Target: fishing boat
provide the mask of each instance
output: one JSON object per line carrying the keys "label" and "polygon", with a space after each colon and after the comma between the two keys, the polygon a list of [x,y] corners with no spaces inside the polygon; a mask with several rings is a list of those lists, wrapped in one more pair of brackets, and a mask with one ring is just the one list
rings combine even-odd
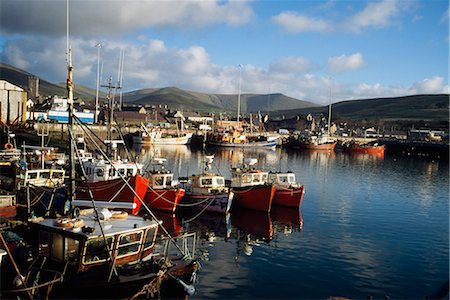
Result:
{"label": "fishing boat", "polygon": [[5,193],[0,194],[0,218],[12,218],[16,216],[17,212],[16,199],[16,195],[7,192],[3,192]]}
{"label": "fishing boat", "polygon": [[[50,290],[40,291],[43,295],[59,298],[128,298],[149,292],[157,294],[164,293],[161,289],[161,282],[168,281],[175,285],[180,279],[186,285],[191,283],[190,279],[197,270],[199,264],[192,258],[184,260],[180,257],[169,259],[169,253],[156,251],[157,234],[160,227],[160,222],[130,215],[123,211],[112,211],[102,208],[97,210],[93,209],[81,210],[79,215],[67,216],[55,218],[34,218],[29,224],[29,244],[38,254],[29,270],[34,270],[28,276],[44,281],[50,281],[56,277],[49,277],[43,272],[51,270],[51,276],[60,275],[59,282],[55,283]],[[10,288],[4,296],[19,295],[32,290],[34,294],[39,290],[39,286],[27,286],[23,283],[14,288]]]}
{"label": "fishing boat", "polygon": [[352,143],[345,145],[343,145],[343,150],[346,151],[353,153],[359,153],[376,155],[380,155],[384,154],[385,150],[385,145],[380,145],[377,143],[357,144],[359,143],[352,142]]}
{"label": "fishing boat", "polygon": [[193,135],[193,133],[184,133],[183,131],[175,136],[167,134],[163,134],[160,128],[153,128],[149,130],[144,124],[141,124],[141,130],[138,131],[136,135],[133,136],[133,144],[150,145],[186,145],[190,143]]}
{"label": "fishing boat", "polygon": [[336,146],[337,142],[336,140],[331,138],[327,135],[323,135],[317,136],[313,135],[305,139],[300,139],[296,141],[293,142],[293,148],[301,149],[306,150],[313,150],[330,151],[334,151],[334,150]]}
{"label": "fishing boat", "polygon": [[224,133],[215,133],[208,135],[207,141],[209,145],[224,147],[247,147],[251,148],[270,147],[276,147],[279,136],[251,135],[249,136],[238,131],[234,131],[231,133],[226,132]]}
{"label": "fishing boat", "polygon": [[293,172],[269,172],[268,177],[268,182],[274,185],[276,188],[275,194],[273,198],[272,204],[284,206],[300,208],[305,191],[304,186],[296,182],[295,175]]}
{"label": "fishing boat", "polygon": [[131,162],[117,160],[112,162],[105,160],[93,160],[82,161],[82,164],[86,171],[86,181],[80,182],[77,186],[76,190],[78,199],[88,199],[93,198],[100,201],[117,202],[132,202],[133,204],[131,211],[132,214],[137,214],[141,206],[141,200],[145,197],[148,185],[148,179],[139,174],[139,164]]}
{"label": "fishing boat", "polygon": [[211,172],[211,165],[213,161],[214,155],[205,156],[205,166],[204,171],[200,174],[196,174],[189,176],[187,180],[182,181],[180,177],[180,184],[186,191],[180,205],[187,209],[191,208],[199,210],[224,214],[228,213],[231,207],[234,195],[234,193],[230,191],[229,187],[225,187],[225,178],[217,173]]}
{"label": "fishing boat", "polygon": [[232,175],[230,187],[234,194],[233,207],[240,207],[262,211],[266,212],[270,212],[272,202],[276,189],[274,185],[268,183],[268,172],[252,167],[257,163],[257,159],[253,158],[245,158],[242,167],[236,167],[231,169],[231,175]]}
{"label": "fishing boat", "polygon": [[148,188],[145,195],[144,202],[152,208],[165,211],[174,212],[185,193],[184,189],[175,185],[173,178],[173,173],[164,166],[166,159],[162,158],[154,158],[151,169],[146,171],[145,175],[149,181]]}

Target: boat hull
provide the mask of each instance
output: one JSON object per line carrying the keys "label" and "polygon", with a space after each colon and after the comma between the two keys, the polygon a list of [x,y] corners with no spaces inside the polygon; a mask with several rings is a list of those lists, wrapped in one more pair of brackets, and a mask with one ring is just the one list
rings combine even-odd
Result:
{"label": "boat hull", "polygon": [[330,151],[334,151],[335,147],[336,147],[336,143],[326,143],[322,144],[304,143],[300,143],[294,147],[306,150],[313,150]]}
{"label": "boat hull", "polygon": [[190,143],[193,134],[191,133],[190,133],[180,137],[153,138],[147,137],[139,137],[137,136],[133,137],[133,143],[135,144],[148,145],[186,145]]}
{"label": "boat hull", "polygon": [[80,199],[91,199],[89,189],[90,189],[95,200],[115,202],[131,202],[135,204],[133,209],[130,212],[135,215],[139,212],[143,200],[146,195],[146,192],[148,188],[148,179],[140,175],[128,177],[127,180],[131,188],[120,178],[105,181],[101,181],[90,183],[82,183],[77,186],[77,197]]}
{"label": "boat hull", "polygon": [[305,191],[304,186],[299,186],[301,187],[289,188],[277,188],[275,194],[273,198],[272,204],[283,206],[291,207],[295,207],[299,208],[301,205]]}
{"label": "boat hull", "polygon": [[224,142],[208,141],[209,145],[224,147],[238,147],[243,148],[241,147],[248,148],[259,148],[270,147],[274,147],[278,144],[277,143],[276,141],[253,142],[236,143],[228,142]]}
{"label": "boat hull", "polygon": [[154,189],[149,187],[146,193],[144,201],[149,207],[163,211],[174,212],[185,193],[185,190],[181,188],[161,189]]}
{"label": "boat hull", "polygon": [[234,193],[229,193],[207,194],[186,194],[183,198],[180,205],[183,205],[185,209],[194,209],[199,210],[216,213],[225,214],[230,210],[234,196]]}
{"label": "boat hull", "polygon": [[353,146],[348,148],[348,152],[349,151],[353,153],[373,154],[376,155],[384,154],[385,149],[385,145],[380,145],[382,146]]}
{"label": "boat hull", "polygon": [[276,190],[275,186],[271,185],[254,185],[256,186],[237,187],[233,187],[232,190],[234,194],[233,207],[241,207],[260,211],[269,212],[271,207],[272,201]]}

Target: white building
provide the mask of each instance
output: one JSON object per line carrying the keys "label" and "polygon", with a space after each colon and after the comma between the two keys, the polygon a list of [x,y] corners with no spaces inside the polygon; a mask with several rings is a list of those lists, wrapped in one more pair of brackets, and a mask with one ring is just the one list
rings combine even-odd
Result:
{"label": "white building", "polygon": [[26,110],[27,92],[21,88],[9,82],[4,80],[0,80],[0,122],[7,124],[11,124],[15,122],[20,122],[24,123],[26,120]]}

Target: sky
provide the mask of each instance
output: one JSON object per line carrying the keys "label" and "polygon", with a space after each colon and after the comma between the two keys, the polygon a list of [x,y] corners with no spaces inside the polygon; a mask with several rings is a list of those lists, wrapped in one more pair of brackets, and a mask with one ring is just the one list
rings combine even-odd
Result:
{"label": "sky", "polygon": [[[403,0],[349,1],[263,0],[245,1],[207,0],[189,1],[171,0],[165,1],[131,0],[69,0],[69,43],[72,50],[75,90],[77,84],[96,88],[97,71],[101,78],[101,85],[106,84],[109,77],[118,83],[121,55],[123,51],[122,88],[124,92],[140,89],[172,86],[196,92],[224,94],[253,93],[263,94],[278,93],[319,104],[347,100],[425,94],[449,93],[449,2],[442,0]],[[64,82],[67,76],[66,50],[67,46],[67,0],[0,0],[0,61],[22,69],[51,82]]]}

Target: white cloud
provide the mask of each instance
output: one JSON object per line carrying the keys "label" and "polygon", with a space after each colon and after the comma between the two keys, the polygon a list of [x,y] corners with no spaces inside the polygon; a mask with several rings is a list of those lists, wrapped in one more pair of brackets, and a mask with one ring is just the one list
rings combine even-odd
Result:
{"label": "white cloud", "polygon": [[345,26],[344,26],[347,30],[355,32],[360,32],[365,29],[370,27],[383,28],[390,26],[394,21],[394,17],[398,15],[400,11],[399,4],[397,0],[385,0],[375,3],[370,3],[360,12],[356,14],[344,22]]}
{"label": "white cloud", "polygon": [[439,76],[435,76],[429,79],[427,78],[417,82],[413,84],[413,85],[410,89],[411,92],[417,94],[430,94],[445,93],[449,93],[450,90],[448,85],[445,84],[444,79],[444,78]]}
{"label": "white cloud", "polygon": [[354,54],[347,56],[348,55],[343,55],[335,57],[332,57],[328,59],[328,69],[333,73],[337,73],[347,71],[351,71],[356,70],[362,68],[365,64],[364,59],[361,53],[354,53]]}
{"label": "white cloud", "polygon": [[[253,17],[253,10],[249,5],[248,1],[204,1],[200,0],[182,1],[149,1],[143,0],[113,1],[99,0],[95,1],[73,0],[70,3],[70,28],[71,34],[78,35],[121,34],[130,32],[135,29],[151,27],[160,27],[165,26],[181,28],[195,28],[222,23],[234,26],[246,24]],[[0,31],[9,34],[18,33],[23,34],[30,33],[48,35],[64,35],[66,28],[66,1],[30,0],[2,0],[0,14],[1,24]]]}
{"label": "white cloud", "polygon": [[311,32],[326,32],[331,31],[332,28],[330,26],[327,22],[321,19],[316,19],[305,16],[300,14],[296,12],[286,11],[272,17],[272,21],[278,25],[282,27],[282,29],[290,33]]}
{"label": "white cloud", "polygon": [[303,57],[285,57],[271,64],[269,70],[270,72],[285,73],[302,73],[311,71],[314,67],[312,63],[310,61]]}

